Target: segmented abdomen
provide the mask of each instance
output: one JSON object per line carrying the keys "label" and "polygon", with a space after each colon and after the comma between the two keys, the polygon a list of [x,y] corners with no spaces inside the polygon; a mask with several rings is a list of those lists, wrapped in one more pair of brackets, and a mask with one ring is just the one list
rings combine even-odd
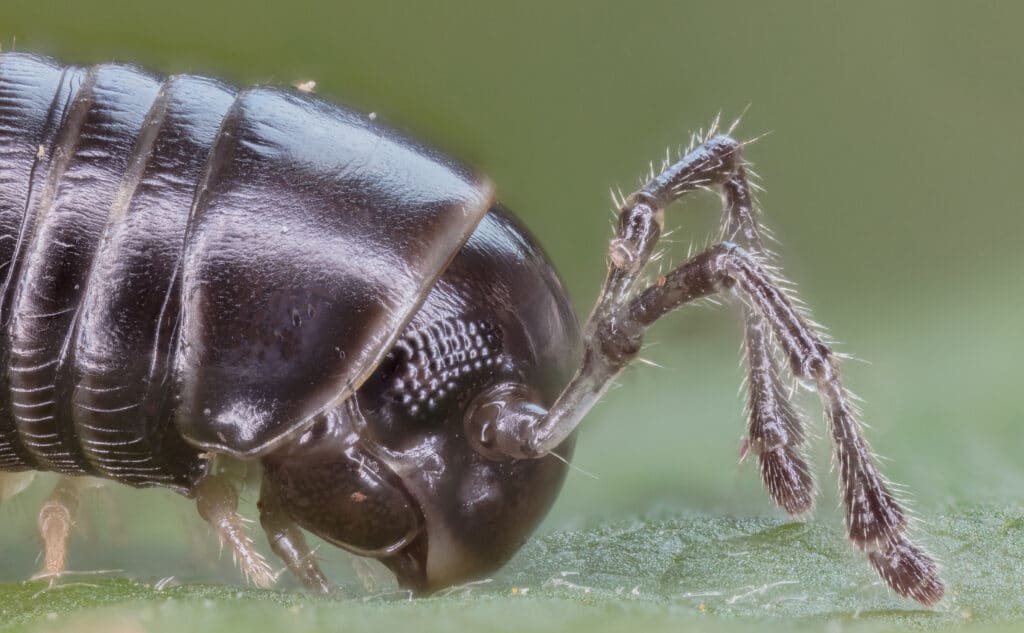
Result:
{"label": "segmented abdomen", "polygon": [[236,93],[213,80],[186,75],[162,80],[123,64],[64,69],[47,59],[23,54],[0,54],[0,470],[43,469],[74,475],[93,474],[135,485],[163,485],[188,489],[203,467],[197,451],[183,440],[174,427],[171,384],[175,330],[180,314],[180,265],[190,209],[212,145]]}

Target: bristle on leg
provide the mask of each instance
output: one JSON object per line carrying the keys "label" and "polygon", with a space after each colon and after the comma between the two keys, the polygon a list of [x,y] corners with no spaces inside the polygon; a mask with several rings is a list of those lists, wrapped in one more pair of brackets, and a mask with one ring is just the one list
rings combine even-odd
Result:
{"label": "bristle on leg", "polygon": [[234,473],[212,473],[204,478],[195,489],[195,497],[199,513],[215,530],[221,543],[227,543],[231,548],[235,559],[247,581],[260,588],[270,588],[275,583],[276,577],[266,560],[255,548],[244,524],[244,520],[238,511],[238,491],[242,477]]}
{"label": "bristle on leg", "polygon": [[798,515],[809,511],[813,506],[815,492],[813,477],[801,449],[805,437],[802,420],[784,392],[772,352],[771,343],[763,318],[748,308],[745,312],[745,353],[748,369],[749,446],[758,456],[762,480],[772,499],[789,514]]}
{"label": "bristle on leg", "polygon": [[759,455],[761,478],[772,499],[789,514],[796,516],[810,511],[814,505],[813,479],[808,467],[802,456],[792,447],[782,446]]}
{"label": "bristle on leg", "polygon": [[795,376],[815,383],[830,425],[836,458],[839,466],[840,487],[846,511],[846,522],[850,539],[860,549],[868,554],[872,564],[894,591],[929,606],[941,599],[944,589],[933,560],[922,550],[911,544],[906,537],[907,519],[903,509],[894,497],[875,465],[871,450],[863,436],[854,398],[844,387],[837,357],[805,316],[793,304],[768,272],[753,258],[734,247],[726,247],[732,251],[719,262],[726,275],[724,283],[738,288],[769,324],[790,360],[791,370]]}
{"label": "bristle on leg", "polygon": [[938,576],[937,566],[930,556],[901,536],[897,540],[883,543],[880,547],[867,552],[871,564],[885,583],[901,596],[915,600],[925,606],[931,607],[938,603],[944,593],[944,587]]}

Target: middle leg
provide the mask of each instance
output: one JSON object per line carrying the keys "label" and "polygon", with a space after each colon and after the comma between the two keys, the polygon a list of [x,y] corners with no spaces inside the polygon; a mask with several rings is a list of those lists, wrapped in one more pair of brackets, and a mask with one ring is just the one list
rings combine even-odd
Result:
{"label": "middle leg", "polygon": [[244,470],[233,468],[233,464],[214,463],[210,473],[201,480],[194,491],[197,507],[200,514],[215,530],[222,544],[226,543],[230,546],[244,576],[256,586],[260,588],[270,588],[274,582],[274,575],[263,556],[256,550],[244,524],[244,520],[238,510],[239,493],[244,477]]}
{"label": "middle leg", "polygon": [[313,591],[324,595],[331,594],[334,589],[319,567],[315,554],[311,551],[301,530],[284,510],[274,488],[264,476],[259,503],[260,521],[273,550],[285,563],[294,576],[308,588]]}

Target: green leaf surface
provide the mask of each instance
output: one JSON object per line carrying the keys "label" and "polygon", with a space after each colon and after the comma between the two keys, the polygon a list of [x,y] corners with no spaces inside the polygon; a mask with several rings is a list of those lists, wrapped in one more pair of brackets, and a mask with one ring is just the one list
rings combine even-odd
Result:
{"label": "green leaf surface", "polygon": [[68,580],[53,589],[38,581],[0,585],[0,631],[248,631],[353,631],[450,630],[454,631],[677,630],[688,624],[701,631],[818,629],[827,623],[829,630],[948,629],[988,630],[1024,616],[1024,511],[978,506],[956,509],[928,523],[928,546],[943,561],[948,597],[934,610],[922,609],[889,593],[877,580],[865,562],[832,526],[771,519],[734,519],[697,515],[656,515],[574,531],[556,532],[532,541],[507,569],[490,580],[452,589],[430,598],[412,600],[400,592],[369,594],[358,583],[345,586],[346,598],[322,600],[298,592],[268,591],[207,584],[187,584],[164,587],[143,580]]}

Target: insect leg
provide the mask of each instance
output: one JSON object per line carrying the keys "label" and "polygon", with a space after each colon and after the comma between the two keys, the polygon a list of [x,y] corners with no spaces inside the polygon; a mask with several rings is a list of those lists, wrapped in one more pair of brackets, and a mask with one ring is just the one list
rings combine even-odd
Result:
{"label": "insect leg", "polygon": [[295,577],[311,590],[325,595],[333,592],[334,588],[326,578],[320,568],[315,555],[309,548],[301,530],[284,510],[272,486],[264,477],[259,501],[260,521],[273,550],[285,563]]}
{"label": "insect leg", "polygon": [[[787,355],[794,375],[815,383],[830,425],[840,477],[848,534],[853,544],[866,553],[872,565],[887,584],[899,594],[927,605],[933,605],[943,596],[944,589],[933,560],[922,550],[909,541],[906,535],[907,521],[903,510],[889,491],[885,481],[875,465],[872,452],[862,433],[859,413],[851,395],[842,383],[838,360],[829,346],[793,305],[784,292],[755,258],[734,245],[721,244],[707,251],[713,254],[707,264],[707,273],[722,288],[735,287],[749,304],[761,314],[770,325]],[[648,310],[652,321],[672,307],[658,299],[665,294],[655,286],[642,293],[633,303],[631,311],[641,320],[640,314]]]}
{"label": "insect leg", "polygon": [[[804,423],[798,411],[789,398],[778,367],[770,329],[761,314],[744,303],[744,356],[747,368],[748,422],[747,448],[757,454],[762,481],[774,501],[790,514],[795,515],[811,510],[815,496],[813,477],[802,449],[805,437]],[[756,209],[744,165],[740,163],[731,178],[722,185],[724,237],[767,259],[772,256],[763,246]]]}
{"label": "insect leg", "polygon": [[50,495],[39,511],[37,522],[40,535],[43,542],[43,568],[33,577],[37,579],[48,579],[52,587],[65,571],[67,555],[67,542],[74,523],[79,505],[81,492],[85,486],[83,478],[61,477]]}
{"label": "insect leg", "polygon": [[255,548],[238,511],[239,491],[244,474],[227,469],[220,470],[217,463],[212,472],[200,481],[194,492],[199,513],[216,531],[221,542],[229,544],[245,577],[257,587],[268,588],[273,585],[275,579],[270,567],[263,557]]}

